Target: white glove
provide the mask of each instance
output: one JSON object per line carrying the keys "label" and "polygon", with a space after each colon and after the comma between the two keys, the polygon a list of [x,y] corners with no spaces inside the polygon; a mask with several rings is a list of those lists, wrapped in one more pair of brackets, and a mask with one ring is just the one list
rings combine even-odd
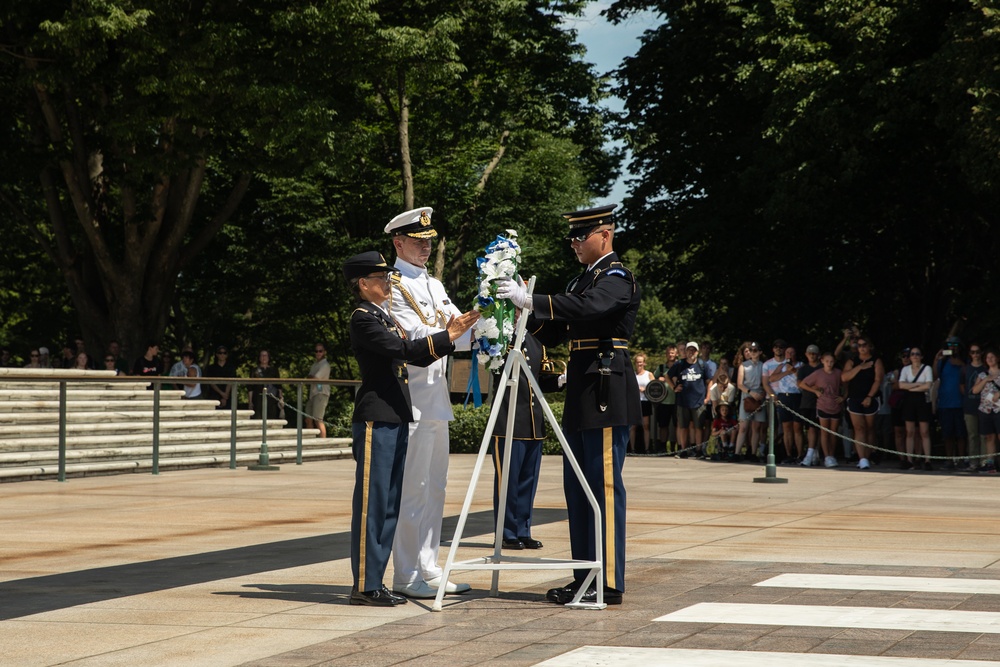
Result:
{"label": "white glove", "polygon": [[509,278],[502,278],[497,280],[497,297],[511,300],[516,307],[530,311],[532,308],[531,297],[529,296],[525,287],[521,281]]}
{"label": "white glove", "polygon": [[560,389],[566,384],[566,373],[563,373],[558,376],[557,380],[557,384]]}

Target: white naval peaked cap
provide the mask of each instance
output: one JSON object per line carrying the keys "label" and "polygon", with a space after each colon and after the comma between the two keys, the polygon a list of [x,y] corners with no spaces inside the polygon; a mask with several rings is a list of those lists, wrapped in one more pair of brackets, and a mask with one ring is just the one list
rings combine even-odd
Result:
{"label": "white naval peaked cap", "polygon": [[438,235],[431,222],[432,208],[424,207],[404,212],[394,217],[386,226],[384,231],[394,236],[405,235],[413,238],[424,239],[434,238]]}

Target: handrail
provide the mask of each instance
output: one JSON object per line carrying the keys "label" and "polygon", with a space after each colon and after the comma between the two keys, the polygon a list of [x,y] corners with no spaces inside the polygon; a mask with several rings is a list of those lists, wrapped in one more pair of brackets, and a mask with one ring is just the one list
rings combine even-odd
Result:
{"label": "handrail", "polygon": [[[302,465],[302,408],[303,386],[307,384],[325,384],[338,387],[360,387],[362,381],[354,380],[303,378],[225,378],[202,376],[191,378],[184,376],[151,376],[117,375],[112,371],[94,370],[77,371],[69,369],[45,369],[12,369],[0,368],[0,382],[11,381],[18,383],[53,383],[59,392],[59,435],[58,482],[66,481],[66,409],[68,385],[93,383],[108,384],[124,383],[153,385],[152,475],[159,475],[159,418],[161,385],[166,384],[185,384],[188,379],[196,379],[198,384],[216,384],[233,385],[231,409],[230,469],[236,469],[236,431],[238,404],[235,395],[240,385],[292,385],[297,387],[297,411],[296,428],[297,432],[296,465]],[[262,441],[258,465],[248,467],[252,470],[277,470],[276,466],[270,466],[267,445],[267,420],[266,415],[268,391],[262,394]]]}

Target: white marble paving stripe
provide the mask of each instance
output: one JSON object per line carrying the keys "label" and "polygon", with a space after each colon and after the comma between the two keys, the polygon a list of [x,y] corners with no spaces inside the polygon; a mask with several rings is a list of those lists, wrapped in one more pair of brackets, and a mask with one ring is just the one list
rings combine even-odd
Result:
{"label": "white marble paving stripe", "polygon": [[815,589],[832,589],[929,592],[1000,595],[1000,580],[990,579],[968,579],[892,576],[868,576],[788,573],[754,584],[755,586]]}
{"label": "white marble paving stripe", "polygon": [[535,667],[646,667],[664,665],[683,667],[1000,667],[1000,662],[941,659],[911,658],[805,653],[790,653],[657,648],[585,646],[540,663]]}
{"label": "white marble paving stripe", "polygon": [[983,633],[1000,634],[1000,613],[973,611],[806,605],[715,603],[699,603],[653,620],[658,621],[794,626],[830,627]]}

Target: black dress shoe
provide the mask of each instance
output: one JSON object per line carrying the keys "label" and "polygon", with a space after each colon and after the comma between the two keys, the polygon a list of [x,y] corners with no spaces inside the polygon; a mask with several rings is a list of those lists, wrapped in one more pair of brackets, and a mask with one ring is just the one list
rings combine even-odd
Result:
{"label": "black dress shoe", "polygon": [[[577,593],[582,582],[575,580],[564,587],[549,590],[546,597],[550,601],[563,605],[572,602]],[[622,604],[623,595],[621,591],[606,587],[604,590],[603,602],[608,605],[618,605]],[[597,599],[596,590],[593,583],[581,597],[580,602],[585,603],[596,603]]]}
{"label": "black dress shoe", "polygon": [[519,550],[523,550],[525,547],[525,543],[519,539],[511,540],[504,539],[502,542],[502,549]]}
{"label": "black dress shoe", "polygon": [[383,585],[381,591],[386,595],[394,601],[398,605],[407,603],[407,598],[390,590],[385,586]]}
{"label": "black dress shoe", "polygon": [[400,604],[406,603],[406,599],[390,592],[383,586],[382,588],[370,591],[362,591],[352,590],[349,603],[351,605],[361,605],[385,607],[391,607]]}
{"label": "black dress shoe", "polygon": [[539,541],[529,537],[522,537],[518,540],[523,543],[523,547],[527,549],[538,549],[542,548],[543,544]]}
{"label": "black dress shoe", "polygon": [[551,589],[547,591],[546,598],[548,600],[560,604],[565,604],[566,595],[569,595],[568,600],[571,600],[582,583],[581,581],[575,580],[565,586]]}

